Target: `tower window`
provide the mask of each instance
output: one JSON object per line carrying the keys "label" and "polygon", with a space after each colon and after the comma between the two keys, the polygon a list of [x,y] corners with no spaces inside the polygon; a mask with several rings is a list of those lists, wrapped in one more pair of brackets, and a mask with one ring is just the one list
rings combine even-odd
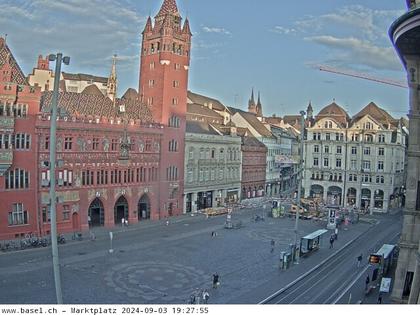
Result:
{"label": "tower window", "polygon": [[156,69],[155,68],[155,62],[153,62],[155,61],[151,62],[149,66],[150,70]]}

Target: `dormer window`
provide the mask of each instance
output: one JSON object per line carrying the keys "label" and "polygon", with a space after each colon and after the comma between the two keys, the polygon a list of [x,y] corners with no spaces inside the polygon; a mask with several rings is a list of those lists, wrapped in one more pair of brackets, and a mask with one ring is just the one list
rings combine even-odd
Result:
{"label": "dormer window", "polygon": [[367,130],[373,129],[373,124],[369,122],[365,123],[364,129],[369,129]]}

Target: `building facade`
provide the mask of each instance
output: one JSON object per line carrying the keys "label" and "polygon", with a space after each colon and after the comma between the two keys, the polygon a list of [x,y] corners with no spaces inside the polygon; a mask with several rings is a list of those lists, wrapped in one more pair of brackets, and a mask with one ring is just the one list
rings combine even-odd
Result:
{"label": "building facade", "polygon": [[304,154],[305,166],[303,184],[305,197],[311,197],[316,198],[325,203],[346,206],[355,206],[362,209],[381,212],[386,212],[389,208],[401,206],[400,194],[404,188],[406,139],[402,124],[372,102],[351,118],[337,103],[332,103],[321,110],[315,119],[314,124],[307,129],[307,138],[304,144]]}
{"label": "building facade", "polygon": [[266,165],[267,147],[250,134],[248,130],[244,130],[241,135],[242,166],[241,187],[241,199],[248,199],[265,196]]}
{"label": "building facade", "polygon": [[[0,38],[0,66],[2,70],[0,97],[0,195],[3,206],[0,215],[0,240],[21,237],[26,233],[49,234],[49,196],[48,192],[51,175],[57,178],[57,224],[59,232],[83,231],[92,226],[111,227],[125,219],[132,223],[146,219],[158,219],[182,214],[183,208],[185,118],[186,114],[190,40],[191,36],[187,20],[180,30],[181,19],[174,0],[164,0],[153,27],[150,17],[145,28],[140,56],[140,78],[141,94],[130,88],[121,99],[111,97],[92,82],[81,91],[69,91],[62,87],[58,98],[59,116],[57,123],[57,170],[55,175],[49,173],[49,142],[50,110],[52,94],[46,81],[42,93],[40,84],[31,87],[20,69],[4,39]],[[105,82],[116,91],[116,73],[114,60],[110,76]],[[38,68],[49,72],[47,61],[39,57]],[[168,45],[176,40],[177,46]]]}
{"label": "building facade", "polygon": [[141,53],[139,91],[141,101],[145,103],[151,108],[154,121],[167,127],[163,139],[160,173],[161,185],[160,197],[163,202],[162,207],[170,213],[181,213],[183,208],[184,174],[184,157],[187,103],[188,80],[190,61],[191,39],[192,35],[187,18],[182,26],[182,18],[178,10],[175,0],[164,0],[162,5],[152,24],[152,18],[148,17],[143,33]]}
{"label": "building facade", "polygon": [[185,213],[196,212],[207,208],[218,207],[222,207],[227,203],[239,201],[241,189],[241,138],[233,134],[226,135],[216,127],[206,123],[192,121],[188,121],[187,125],[185,155]]}
{"label": "building facade", "polygon": [[392,42],[398,53],[407,72],[407,79],[409,87],[410,96],[409,101],[409,136],[410,136],[408,148],[408,170],[406,186],[406,200],[405,204],[403,226],[399,246],[399,254],[397,268],[395,274],[395,281],[393,286],[392,297],[396,302],[403,302],[411,304],[420,304],[420,179],[420,98],[418,93],[420,86],[420,47],[418,39],[420,34],[420,0],[407,0],[407,6],[409,11],[394,22],[390,29],[389,34]]}

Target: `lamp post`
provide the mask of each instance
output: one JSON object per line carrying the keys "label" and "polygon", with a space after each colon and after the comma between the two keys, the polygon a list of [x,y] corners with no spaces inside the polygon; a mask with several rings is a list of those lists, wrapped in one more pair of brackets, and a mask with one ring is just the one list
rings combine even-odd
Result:
{"label": "lamp post", "polygon": [[50,175],[50,217],[52,250],[53,266],[57,305],[63,303],[62,297],[61,282],[59,263],[57,239],[56,205],[57,202],[56,197],[56,180],[55,176],[56,162],[56,139],[58,98],[60,77],[61,75],[61,63],[68,65],[70,61],[70,57],[63,57],[61,52],[54,55],[50,54],[48,58],[51,61],[56,61],[54,87],[51,106],[50,135]]}
{"label": "lamp post", "polygon": [[300,111],[301,117],[301,124],[300,145],[300,156],[299,165],[300,169],[298,173],[299,178],[298,183],[297,207],[295,225],[295,263],[298,264],[299,262],[299,255],[296,255],[296,251],[298,248],[298,231],[299,213],[301,206],[302,208],[301,198],[302,190],[303,168],[304,170],[303,164],[304,160],[303,155],[304,144],[303,146],[304,138],[304,133],[305,125],[304,127],[305,119],[305,113],[304,111]]}

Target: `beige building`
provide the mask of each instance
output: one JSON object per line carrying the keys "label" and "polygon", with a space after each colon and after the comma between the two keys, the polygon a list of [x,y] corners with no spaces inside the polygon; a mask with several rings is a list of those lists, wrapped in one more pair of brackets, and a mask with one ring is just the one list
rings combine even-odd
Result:
{"label": "beige building", "polygon": [[[111,73],[109,78],[105,77],[96,76],[88,74],[74,74],[62,72],[60,78],[60,91],[67,92],[82,93],[88,86],[95,85],[103,95],[109,96],[111,99],[115,95],[116,85],[115,62],[115,56],[114,58]],[[28,81],[31,86],[37,86],[41,87],[41,91],[52,91],[54,87],[54,73],[49,66],[48,55],[44,59],[41,54],[38,58],[37,65],[33,70],[33,71],[28,77]]]}
{"label": "beige building", "polygon": [[406,132],[404,130],[403,120],[397,120],[372,102],[351,118],[344,109],[334,102],[321,110],[314,120],[312,125],[307,128],[307,138],[304,144],[304,155],[305,165],[303,181],[304,196],[316,198],[327,204],[332,204],[344,206],[355,206],[367,210],[381,212],[387,212],[389,208],[401,206],[405,177]]}
{"label": "beige building", "polygon": [[185,159],[184,212],[189,213],[194,213],[203,209],[223,206],[227,202],[235,202],[239,201],[241,189],[241,137],[237,136],[234,132],[230,135],[226,135],[212,125],[204,122],[187,121],[187,125],[185,141]]}
{"label": "beige building", "polygon": [[409,128],[410,138],[408,149],[408,170],[406,188],[406,205],[404,211],[404,216],[403,227],[399,244],[399,255],[392,294],[392,298],[398,302],[403,302],[411,304],[420,304],[420,179],[420,97],[419,93],[420,87],[420,43],[419,39],[420,33],[420,0],[407,0],[407,6],[409,11],[396,20],[391,27],[389,33],[393,44],[398,53],[407,72],[407,76],[410,96],[409,111],[408,115],[410,120]]}

